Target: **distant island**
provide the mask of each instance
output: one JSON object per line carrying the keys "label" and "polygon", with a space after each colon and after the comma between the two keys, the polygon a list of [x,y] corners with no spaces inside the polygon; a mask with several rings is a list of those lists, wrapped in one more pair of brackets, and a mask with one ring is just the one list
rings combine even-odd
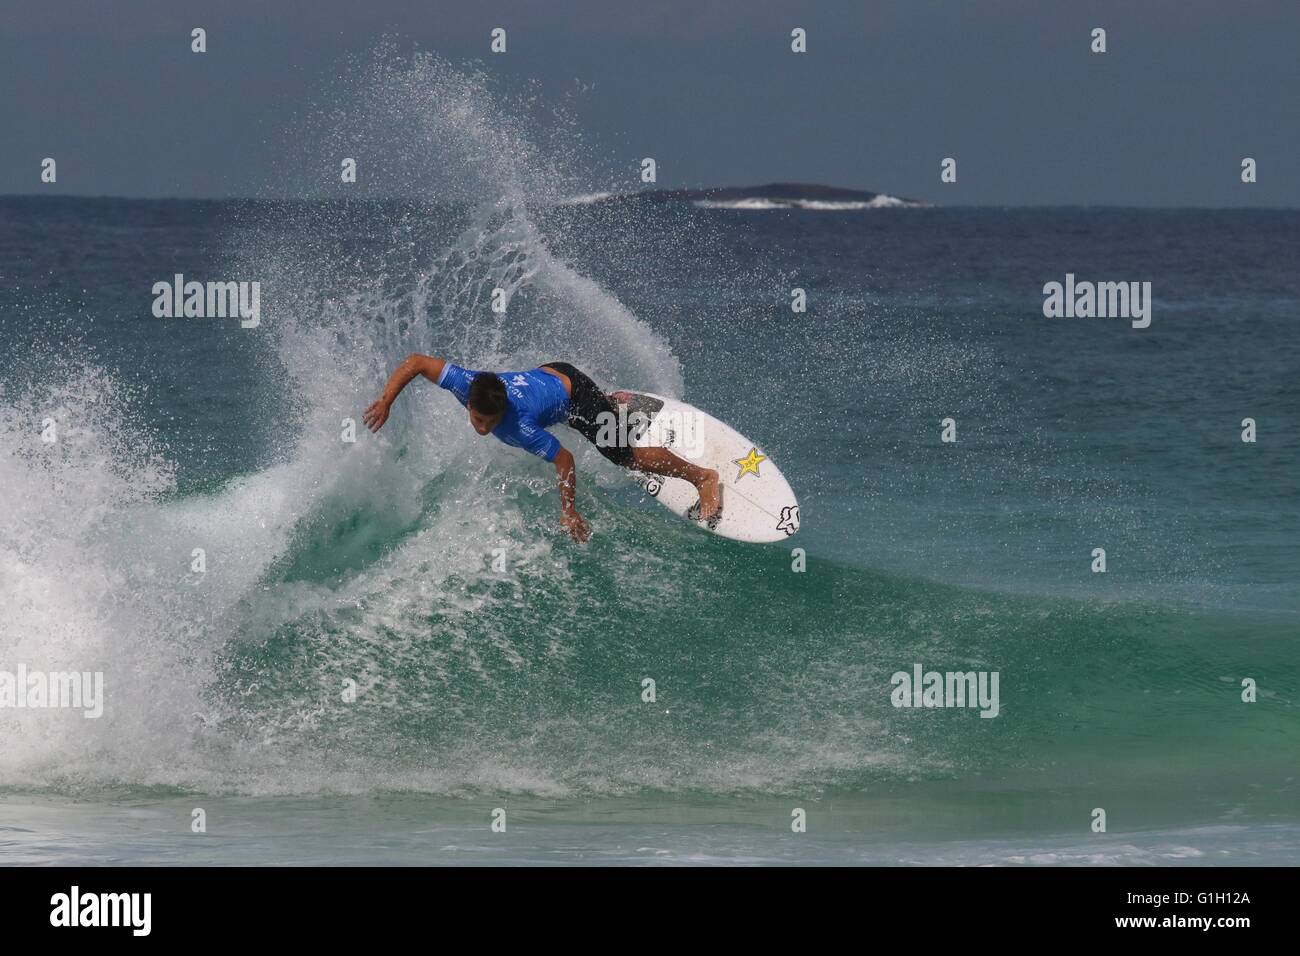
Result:
{"label": "distant island", "polygon": [[793,183],[774,183],[751,187],[714,187],[699,189],[654,189],[628,193],[598,193],[573,198],[568,202],[578,204],[634,200],[657,202],[689,202],[704,208],[745,209],[755,210],[776,209],[798,209],[828,211],[842,211],[864,209],[921,207],[929,205],[920,201],[880,193],[815,184]]}

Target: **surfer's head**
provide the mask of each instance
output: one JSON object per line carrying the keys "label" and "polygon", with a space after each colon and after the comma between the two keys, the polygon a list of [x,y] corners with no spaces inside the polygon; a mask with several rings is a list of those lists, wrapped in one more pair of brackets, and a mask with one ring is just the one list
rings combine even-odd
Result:
{"label": "surfer's head", "polygon": [[507,396],[504,384],[495,374],[488,372],[479,372],[471,382],[468,394],[468,406],[471,425],[481,435],[488,435],[500,422],[507,407]]}

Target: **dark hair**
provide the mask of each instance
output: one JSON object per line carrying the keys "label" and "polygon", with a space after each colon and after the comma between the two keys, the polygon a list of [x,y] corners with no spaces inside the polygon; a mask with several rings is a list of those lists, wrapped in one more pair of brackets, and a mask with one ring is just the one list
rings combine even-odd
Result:
{"label": "dark hair", "polygon": [[468,404],[474,411],[487,416],[495,416],[504,412],[507,404],[507,393],[503,382],[492,372],[480,372],[472,379],[468,393]]}

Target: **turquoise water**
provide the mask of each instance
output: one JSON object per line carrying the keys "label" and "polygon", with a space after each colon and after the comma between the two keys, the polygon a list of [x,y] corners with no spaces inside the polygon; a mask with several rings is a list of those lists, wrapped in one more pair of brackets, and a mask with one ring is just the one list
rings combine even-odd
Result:
{"label": "turquoise water", "polygon": [[[439,185],[439,200],[175,202],[0,198],[0,478],[8,501],[0,526],[0,666],[103,671],[105,716],[0,709],[0,858],[25,862],[1296,863],[1300,510],[1297,506],[1300,212],[888,209],[846,212],[703,210],[687,204],[567,203],[568,181],[538,174],[543,151],[507,120],[491,127],[520,148],[484,161],[474,116],[428,114],[456,77],[437,70],[396,80],[381,71],[368,119],[420,141],[403,186]],[[399,359],[416,349],[489,369],[570,360],[605,384],[683,396],[762,442],[801,498],[803,528],[787,547],[751,547],[707,536],[658,508],[590,449],[581,448],[579,506],[597,532],[586,547],[560,536],[551,469],[471,432],[453,400],[417,382],[380,435],[340,440]],[[262,282],[262,323],[153,319],[151,286],[174,275]],[[1042,317],[1042,285],[1065,276],[1153,282],[1153,324]],[[999,673],[1000,712],[893,707],[891,675],[923,669]],[[809,291],[808,313],[789,311],[792,287]],[[506,316],[488,308],[492,289],[508,290]],[[1258,442],[1240,441],[1244,417],[1258,421]],[[208,811],[207,833],[190,832],[193,809]],[[790,832],[794,808],[808,811],[807,833]],[[957,443],[938,440],[946,417],[957,421]],[[1090,832],[1094,808],[1106,809],[1107,833]],[[58,422],[60,441],[39,440],[44,420]],[[1095,547],[1107,550],[1107,572],[1091,572]],[[506,809],[506,833],[490,830],[493,809]]]}
{"label": "turquoise water", "polygon": [[[186,797],[138,793],[106,801],[12,798],[0,802],[0,844],[8,864],[165,865],[611,865],[666,866],[756,865],[1151,866],[1286,865],[1294,860],[1296,826],[1223,824],[1130,830],[1104,834],[1027,833],[1016,810],[993,817],[990,800],[976,817],[965,807],[927,802],[919,813],[910,795],[864,800],[849,797],[808,803],[809,831],[798,835],[789,832],[790,805],[772,799],[720,800],[611,799],[560,801],[514,796],[499,801],[450,800],[423,794],[381,794],[353,797]],[[208,813],[208,832],[195,835],[188,824],[198,804]],[[505,832],[491,830],[491,814],[502,803],[507,815]],[[927,838],[907,829],[921,815]],[[972,839],[971,820],[988,829]]]}

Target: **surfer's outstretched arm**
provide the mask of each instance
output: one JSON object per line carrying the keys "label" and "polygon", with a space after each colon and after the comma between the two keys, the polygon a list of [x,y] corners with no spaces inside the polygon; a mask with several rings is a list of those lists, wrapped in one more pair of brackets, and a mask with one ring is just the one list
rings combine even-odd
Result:
{"label": "surfer's outstretched arm", "polygon": [[554,461],[558,480],[562,514],[562,526],[575,540],[585,541],[589,535],[588,526],[576,509],[576,473],[573,455],[565,448],[561,447],[555,456]]}
{"label": "surfer's outstretched arm", "polygon": [[363,421],[372,432],[377,432],[387,419],[392,403],[409,382],[419,375],[423,375],[436,384],[446,364],[444,359],[412,352],[392,373],[380,397],[364,412]]}

